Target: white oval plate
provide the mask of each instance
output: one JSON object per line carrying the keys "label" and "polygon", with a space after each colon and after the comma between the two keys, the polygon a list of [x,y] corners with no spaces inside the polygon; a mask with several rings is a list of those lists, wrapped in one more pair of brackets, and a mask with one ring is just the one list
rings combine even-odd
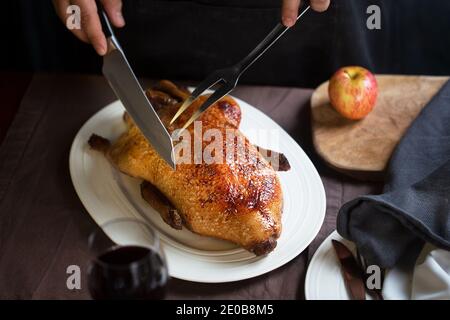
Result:
{"label": "white oval plate", "polygon": [[[72,181],[79,198],[96,223],[100,225],[113,219],[127,217],[144,219],[160,232],[161,243],[168,262],[169,273],[173,277],[189,281],[213,283],[228,282],[251,278],[278,268],[293,259],[305,249],[316,236],[324,220],[326,205],[325,192],[320,178],[314,166],[302,149],[282,128],[262,112],[241,100],[237,99],[242,111],[242,118],[240,129],[254,143],[264,148],[273,149],[285,154],[291,165],[291,171],[279,173],[284,197],[283,230],[276,249],[265,257],[258,257],[228,242],[194,234],[185,228],[179,232],[165,224],[157,212],[152,209],[141,197],[139,189],[140,181],[120,173],[111,166],[102,154],[90,149],[87,142],[93,132],[109,139],[116,139],[125,129],[122,119],[124,108],[119,101],[114,102],[93,115],[83,126],[75,137],[71,148],[69,162]],[[254,141],[251,136],[258,130],[270,129],[270,136],[262,141]],[[279,136],[279,146],[274,144],[276,134]]]}

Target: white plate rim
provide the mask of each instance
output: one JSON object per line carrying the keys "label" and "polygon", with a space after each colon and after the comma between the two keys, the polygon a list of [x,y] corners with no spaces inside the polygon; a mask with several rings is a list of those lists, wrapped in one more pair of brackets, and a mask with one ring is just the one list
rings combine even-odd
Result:
{"label": "white plate rim", "polygon": [[[320,245],[318,249],[317,249],[308,265],[307,274],[306,272],[304,292],[306,300],[322,300],[318,291],[317,283],[319,283],[320,271],[322,271],[322,264],[321,264],[327,255],[334,254],[331,247],[331,240],[346,241],[338,233],[335,229]],[[347,294],[343,278],[341,274],[335,276],[337,281],[330,287],[335,291],[330,294],[336,296],[331,300],[349,300],[348,294]],[[336,266],[339,268],[338,262],[336,257]]]}

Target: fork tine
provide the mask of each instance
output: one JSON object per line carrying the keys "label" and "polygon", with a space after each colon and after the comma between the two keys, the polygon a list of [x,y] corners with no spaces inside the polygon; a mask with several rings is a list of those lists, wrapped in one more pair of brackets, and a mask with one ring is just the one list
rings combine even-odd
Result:
{"label": "fork tine", "polygon": [[196,110],[189,120],[186,122],[181,131],[185,129],[193,122],[210,106],[222,98],[230,92],[230,91],[234,88],[227,85],[224,85],[218,89],[210,96],[208,98],[200,107],[198,110]]}
{"label": "fork tine", "polygon": [[222,80],[222,78],[216,73],[218,72],[215,72],[209,76],[203,81],[199,84],[189,97],[185,100],[176,113],[170,122],[171,125],[200,95],[206,90],[210,88]]}
{"label": "fork tine", "polygon": [[183,103],[177,111],[176,113],[171,120],[170,123],[171,124],[189,107],[198,97],[199,96],[195,97],[191,94]]}

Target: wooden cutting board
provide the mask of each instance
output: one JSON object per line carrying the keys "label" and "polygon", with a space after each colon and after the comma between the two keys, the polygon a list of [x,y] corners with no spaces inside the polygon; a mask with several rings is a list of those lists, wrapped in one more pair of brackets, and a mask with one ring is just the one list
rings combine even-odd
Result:
{"label": "wooden cutting board", "polygon": [[330,105],[328,94],[328,82],[324,83],[315,90],[311,99],[312,115],[312,133],[314,145],[318,153],[329,165],[338,170],[354,177],[366,180],[381,180],[391,155],[394,149],[407,129],[423,108],[439,90],[448,79],[448,77],[412,76],[378,75],[379,96],[375,108],[365,119],[358,121],[347,120],[338,114]]}

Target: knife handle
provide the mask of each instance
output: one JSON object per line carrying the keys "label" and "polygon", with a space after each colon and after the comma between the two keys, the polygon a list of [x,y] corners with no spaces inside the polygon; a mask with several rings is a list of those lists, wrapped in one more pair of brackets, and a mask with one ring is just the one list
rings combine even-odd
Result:
{"label": "knife handle", "polygon": [[98,13],[102,27],[102,29],[106,37],[107,38],[114,37],[114,33],[111,25],[108,18],[106,13],[103,8],[103,6],[100,1],[96,0],[96,2]]}

